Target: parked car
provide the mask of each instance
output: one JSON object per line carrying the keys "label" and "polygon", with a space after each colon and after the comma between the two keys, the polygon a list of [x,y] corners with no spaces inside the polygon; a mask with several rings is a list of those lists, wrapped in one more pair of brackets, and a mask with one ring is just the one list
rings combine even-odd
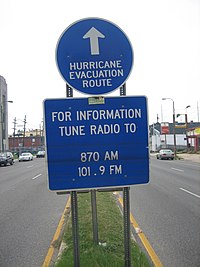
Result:
{"label": "parked car", "polygon": [[45,151],[38,151],[36,155],[37,158],[41,158],[45,157]]}
{"label": "parked car", "polygon": [[13,154],[10,152],[4,152],[0,153],[0,166],[5,165],[3,166],[7,166],[8,162],[10,165],[13,165],[14,161]]}
{"label": "parked car", "polygon": [[161,160],[164,159],[169,159],[173,160],[174,158],[174,152],[172,150],[168,149],[164,149],[160,150],[156,157],[158,157],[156,158]]}
{"label": "parked car", "polygon": [[29,161],[33,160],[33,155],[31,153],[27,152],[26,153],[22,153],[19,157],[19,162],[24,161]]}

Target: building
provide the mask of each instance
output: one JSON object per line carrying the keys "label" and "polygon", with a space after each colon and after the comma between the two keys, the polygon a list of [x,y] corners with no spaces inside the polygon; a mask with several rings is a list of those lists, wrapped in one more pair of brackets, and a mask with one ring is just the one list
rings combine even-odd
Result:
{"label": "building", "polygon": [[189,148],[194,148],[194,150],[195,152],[200,151],[200,127],[193,127],[195,128],[191,128],[187,130],[187,136],[188,144]]}
{"label": "building", "polygon": [[[158,122],[149,126],[150,136],[149,140],[150,142],[149,147],[150,145],[150,151],[154,152],[158,151],[163,148],[169,148],[173,150],[174,148],[174,131],[173,123],[160,123]],[[176,124],[175,129],[176,144],[176,148],[178,151],[183,150],[187,150],[189,149],[195,152],[196,152],[200,149],[199,144],[200,146],[198,131],[194,129],[199,129],[200,125],[200,123],[191,121],[187,123],[187,125],[180,123],[181,124]]]}
{"label": "building", "polygon": [[15,136],[9,136],[9,150],[13,152],[16,152],[20,154],[21,152],[28,151],[32,153],[34,153],[40,150],[44,150],[45,145],[44,144],[44,134],[43,129],[33,129],[35,130],[31,130],[24,132],[23,130],[16,133]]}
{"label": "building", "polygon": [[7,84],[5,79],[0,74],[0,151],[4,151],[8,150],[8,108],[7,91]]}

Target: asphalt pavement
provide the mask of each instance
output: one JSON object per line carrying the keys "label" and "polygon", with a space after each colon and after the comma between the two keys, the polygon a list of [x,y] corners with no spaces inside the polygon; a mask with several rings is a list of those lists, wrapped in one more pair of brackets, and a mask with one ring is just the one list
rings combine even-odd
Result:
{"label": "asphalt pavement", "polygon": [[41,158],[42,159],[35,159],[30,162],[16,162],[13,166],[1,167],[0,170],[0,266],[5,267],[41,267],[48,250],[62,214],[64,210],[67,200],[67,195],[58,196],[55,192],[49,192],[47,185],[47,177],[45,167],[45,160]]}
{"label": "asphalt pavement", "polygon": [[199,159],[192,154],[189,160],[158,160],[153,156],[150,160],[150,182],[146,185],[140,185],[131,187],[131,211],[156,253],[160,259],[164,267],[199,267],[200,259],[199,249],[200,245],[200,201],[200,165],[195,161]]}

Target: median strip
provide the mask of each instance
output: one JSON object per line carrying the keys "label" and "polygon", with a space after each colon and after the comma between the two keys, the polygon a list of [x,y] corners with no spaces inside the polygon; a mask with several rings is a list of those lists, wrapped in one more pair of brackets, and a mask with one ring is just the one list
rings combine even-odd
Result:
{"label": "median strip", "polygon": [[[113,197],[113,194],[105,192],[97,192],[97,199],[98,221],[98,229],[99,245],[95,245],[92,238],[91,201],[91,196],[87,193],[78,194],[79,233],[80,251],[80,256],[81,266],[108,266],[124,266],[124,252],[123,248],[124,244],[123,231],[123,220],[117,204],[118,198]],[[58,237],[54,236],[52,243],[42,267],[46,267],[50,264],[54,262],[56,267],[67,266],[73,266],[73,247],[72,226],[70,219],[66,224],[62,240],[62,246],[64,249],[59,255],[56,262],[51,258],[55,255],[53,246]],[[136,267],[142,266],[145,267],[151,267],[153,261],[156,267],[163,267],[158,258],[157,262],[154,256],[153,260],[146,256],[144,252],[139,247],[137,243],[131,238],[131,258],[132,264]],[[148,254],[150,250],[148,247]]]}

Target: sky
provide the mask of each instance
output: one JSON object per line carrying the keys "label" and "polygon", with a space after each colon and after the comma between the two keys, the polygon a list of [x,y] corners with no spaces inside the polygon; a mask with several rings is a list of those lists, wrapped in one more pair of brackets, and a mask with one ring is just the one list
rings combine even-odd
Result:
{"label": "sky", "polygon": [[[92,17],[105,19],[115,24],[126,33],[132,45],[134,53],[134,63],[131,73],[126,82],[127,96],[145,95],[148,99],[148,111],[149,123],[164,122],[172,122],[173,114],[173,99],[176,114],[188,114],[188,120],[199,121],[200,93],[200,0],[126,0],[122,1],[110,0],[93,1],[89,0],[82,1],[46,0],[36,0],[32,1],[22,0],[0,0],[1,15],[0,20],[0,75],[6,79],[8,91],[8,99],[14,103],[8,103],[9,134],[13,133],[13,119],[17,119],[17,129],[21,129],[26,114],[26,129],[35,129],[41,127],[43,119],[43,100],[49,98],[64,98],[66,94],[65,83],[58,70],[55,58],[55,52],[58,40],[65,29],[78,20]],[[74,97],[86,97],[90,96],[74,90]],[[116,90],[104,96],[119,96],[119,90]],[[184,121],[183,116],[179,116],[179,122]],[[161,98],[171,98],[165,101]]]}

